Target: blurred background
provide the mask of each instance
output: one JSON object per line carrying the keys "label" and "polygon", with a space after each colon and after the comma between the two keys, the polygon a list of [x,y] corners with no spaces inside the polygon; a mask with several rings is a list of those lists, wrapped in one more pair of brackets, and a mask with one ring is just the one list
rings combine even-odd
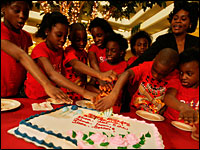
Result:
{"label": "blurred background", "polygon": [[[152,37],[152,43],[160,35],[170,32],[170,25],[168,20],[169,14],[174,8],[174,1],[142,1],[137,1],[33,1],[33,7],[29,14],[29,18],[26,23],[26,25],[22,28],[30,33],[31,33],[34,45],[29,49],[29,55],[35,46],[43,40],[39,38],[35,38],[34,34],[37,30],[37,26],[41,21],[44,14],[48,12],[59,11],[67,16],[69,22],[71,23],[78,22],[83,23],[88,28],[90,21],[97,17],[103,18],[107,20],[111,25],[115,32],[123,35],[128,41],[130,43],[129,40],[132,34],[133,34],[140,30],[143,30],[149,33]],[[88,43],[86,47],[86,51],[89,46],[94,42],[91,35],[88,31]],[[132,56],[130,49],[130,44],[126,54],[125,60]],[[199,20],[198,22],[197,29],[192,35],[199,37]],[[70,45],[69,40],[66,40],[65,46]],[[194,2],[199,2],[198,0]]]}

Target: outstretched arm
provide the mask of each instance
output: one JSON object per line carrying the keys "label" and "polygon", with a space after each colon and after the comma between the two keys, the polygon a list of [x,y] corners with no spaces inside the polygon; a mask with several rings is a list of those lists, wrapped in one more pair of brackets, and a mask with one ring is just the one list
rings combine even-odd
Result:
{"label": "outstretched arm", "polygon": [[70,61],[69,64],[76,70],[84,74],[90,75],[90,76],[98,78],[102,80],[103,80],[107,81],[112,82],[112,81],[117,79],[117,73],[116,73],[113,71],[112,70],[105,72],[96,71],[96,70],[88,66],[82,62],[76,59],[74,59]]}
{"label": "outstretched arm", "polygon": [[30,72],[33,76],[44,88],[46,93],[51,97],[57,99],[67,99],[68,97],[63,91],[58,88],[54,87],[45,75],[41,72],[39,68],[33,60],[29,57],[27,53],[16,45],[11,42],[7,40],[1,40],[1,49],[9,55],[20,62],[28,72]]}
{"label": "outstretched arm", "polygon": [[48,59],[49,58],[43,57],[39,57],[37,60],[38,65],[44,69],[50,79],[55,82],[58,86],[62,87],[67,88],[75,92],[80,94],[81,95],[85,98],[93,100],[97,95],[97,93],[94,93],[87,90],[83,88],[72,82],[66,78],[61,74],[54,70],[53,66],[52,65]]}
{"label": "outstretched arm", "polygon": [[198,118],[198,112],[186,104],[181,102],[176,98],[177,90],[174,88],[170,88],[168,89],[167,89],[164,99],[164,101],[167,106],[172,108],[180,112],[179,117],[180,121],[182,118],[187,124],[188,122],[191,123],[196,122]]}
{"label": "outstretched arm", "polygon": [[109,95],[99,100],[96,100],[96,102],[94,104],[97,110],[101,110],[99,111],[105,110],[113,106],[114,106],[115,103],[118,97],[120,92],[123,87],[127,82],[130,79],[134,78],[135,74],[134,73],[131,69],[128,69],[128,70],[121,74],[119,78],[115,84],[114,88],[113,89]]}

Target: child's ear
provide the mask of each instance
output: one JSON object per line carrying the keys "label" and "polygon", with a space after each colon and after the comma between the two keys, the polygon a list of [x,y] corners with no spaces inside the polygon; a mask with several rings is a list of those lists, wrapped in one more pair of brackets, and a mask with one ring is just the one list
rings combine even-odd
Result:
{"label": "child's ear", "polygon": [[46,29],[45,32],[46,37],[47,36],[49,32],[49,29]]}
{"label": "child's ear", "polygon": [[120,56],[123,56],[125,52],[123,51],[121,51],[120,54]]}

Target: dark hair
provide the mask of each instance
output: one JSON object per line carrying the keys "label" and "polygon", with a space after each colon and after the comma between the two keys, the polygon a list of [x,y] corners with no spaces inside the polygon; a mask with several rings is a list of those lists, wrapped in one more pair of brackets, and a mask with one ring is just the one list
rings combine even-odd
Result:
{"label": "dark hair", "polygon": [[[81,23],[74,23],[70,25],[70,30],[69,39],[72,40],[72,37],[75,30],[82,30],[86,32],[86,27]],[[86,34],[87,36],[87,33]]]}
{"label": "dark hair", "polygon": [[151,37],[147,32],[143,31],[140,31],[131,36],[130,43],[131,48],[131,52],[134,54],[136,54],[136,52],[134,48],[132,47],[135,46],[137,39],[142,38],[146,38],[148,41],[148,47],[150,47],[152,41]]}
{"label": "dark hair", "polygon": [[38,25],[38,30],[35,35],[37,37],[42,37],[44,39],[48,36],[45,34],[45,30],[48,29],[50,29],[51,31],[52,26],[53,26],[58,23],[63,23],[61,24],[69,25],[69,23],[66,16],[59,12],[51,12],[53,13],[48,13],[44,15],[42,21],[41,20],[41,24]]}
{"label": "dark hair", "polygon": [[193,47],[191,48],[186,49],[181,53],[179,55],[179,65],[182,64],[193,61],[197,61],[199,65],[199,48],[195,47]]}
{"label": "dark hair", "polygon": [[126,53],[126,49],[128,48],[128,43],[126,39],[124,38],[123,37],[121,34],[113,33],[114,34],[110,34],[107,38],[106,36],[105,42],[105,46],[109,41],[113,41],[118,43],[120,48],[120,51],[124,51],[124,55],[121,57],[124,58]]}
{"label": "dark hair", "polygon": [[89,29],[88,29],[91,33],[91,29],[95,27],[99,27],[106,33],[113,33],[114,32],[110,24],[104,19],[96,17],[94,20],[92,20],[89,26]]}
{"label": "dark hair", "polygon": [[186,1],[174,1],[174,7],[173,11],[169,14],[169,18],[168,19],[171,24],[171,20],[172,21],[174,15],[179,11],[182,9],[188,12],[189,12],[189,13],[188,17],[190,18],[191,26],[192,27],[188,28],[187,32],[190,33],[194,32],[197,26],[197,22],[199,17],[199,4],[196,2],[190,2],[190,3]]}
{"label": "dark hair", "polygon": [[[16,1],[10,0],[2,0],[1,3],[1,8],[5,6],[9,5],[14,2]],[[30,9],[32,9],[33,6],[32,1],[33,0],[26,0],[24,1],[28,4]]]}

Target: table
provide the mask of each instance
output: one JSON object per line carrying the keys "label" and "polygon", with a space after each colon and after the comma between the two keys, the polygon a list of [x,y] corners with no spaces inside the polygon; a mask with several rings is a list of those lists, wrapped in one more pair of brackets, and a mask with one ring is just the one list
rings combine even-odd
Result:
{"label": "table", "polygon": [[[18,138],[11,134],[7,133],[8,130],[18,126],[20,121],[25,119],[31,116],[45,111],[33,111],[32,108],[31,104],[34,103],[40,103],[46,101],[44,100],[36,100],[24,98],[11,98],[20,101],[21,102],[21,106],[17,109],[4,112],[1,112],[1,148],[4,149],[45,149],[37,146],[32,143],[26,142],[25,140]],[[140,117],[135,114],[135,108],[131,108],[131,112],[127,113],[122,113],[122,115],[132,117],[130,118],[135,118],[139,120],[144,120],[148,123],[154,123],[157,128],[162,136],[163,142],[165,146],[165,149],[199,149],[199,142],[192,139],[191,136],[191,132],[183,131],[176,128],[170,124],[170,120],[165,119],[164,121],[160,122],[155,122],[146,120]],[[119,113],[120,109],[119,107],[115,106],[114,107],[114,113]],[[64,105],[51,105],[55,108],[57,108]]]}

